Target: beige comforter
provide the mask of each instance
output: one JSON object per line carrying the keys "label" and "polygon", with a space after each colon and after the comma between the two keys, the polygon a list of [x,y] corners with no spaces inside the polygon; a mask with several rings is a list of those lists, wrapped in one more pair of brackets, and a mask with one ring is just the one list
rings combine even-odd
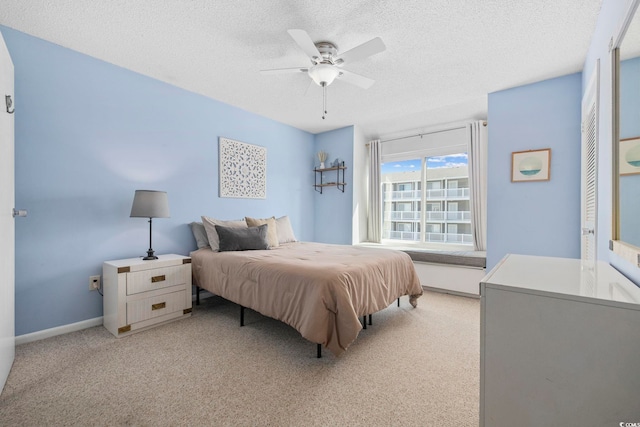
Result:
{"label": "beige comforter", "polygon": [[207,248],[191,252],[194,279],[198,285],[214,294],[273,318],[280,320],[298,330],[306,340],[321,344],[337,355],[343,352],[356,338],[361,328],[360,317],[384,309],[401,296],[409,294],[411,303],[415,308],[418,298],[423,292],[412,262],[409,256],[403,252],[394,250],[302,242],[284,244],[270,250],[227,252],[214,252]]}

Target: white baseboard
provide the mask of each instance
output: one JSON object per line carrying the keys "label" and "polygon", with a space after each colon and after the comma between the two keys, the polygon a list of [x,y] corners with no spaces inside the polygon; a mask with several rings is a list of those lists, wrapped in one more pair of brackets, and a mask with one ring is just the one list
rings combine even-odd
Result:
{"label": "white baseboard", "polygon": [[472,294],[464,292],[460,292],[453,290],[431,287],[427,286],[423,286],[423,290],[439,293],[449,294],[452,295],[466,297],[470,298],[479,299],[481,295]]}
{"label": "white baseboard", "polygon": [[[99,317],[61,326],[30,333],[21,335],[15,337],[15,345],[19,345],[44,339],[96,326],[103,325],[103,316]],[[206,291],[203,291],[200,296],[200,300],[215,296]],[[466,296],[471,296],[474,295],[467,292],[454,292],[450,292]],[[444,289],[435,289],[431,286],[427,286],[423,285],[423,287],[435,291],[437,290],[442,292]],[[193,295],[193,301],[195,301],[195,295]]]}
{"label": "white baseboard", "polygon": [[30,333],[21,335],[15,337],[15,344],[18,345],[40,340],[88,328],[101,325],[103,324],[103,316],[70,324]]}
{"label": "white baseboard", "polygon": [[[61,326],[35,332],[21,335],[15,337],[15,345],[19,345],[44,339],[88,328],[96,326],[103,325],[103,316],[70,324]],[[213,295],[203,290],[200,296],[201,300],[206,298],[213,297]],[[193,301],[195,301],[195,295],[193,295]]]}

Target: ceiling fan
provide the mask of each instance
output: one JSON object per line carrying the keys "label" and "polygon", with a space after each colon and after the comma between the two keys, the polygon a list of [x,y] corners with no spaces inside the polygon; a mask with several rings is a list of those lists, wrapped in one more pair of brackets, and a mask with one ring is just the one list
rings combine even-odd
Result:
{"label": "ceiling fan", "polygon": [[379,37],[370,40],[343,53],[339,53],[336,45],[330,42],[323,41],[314,43],[306,31],[299,29],[289,29],[288,33],[300,47],[310,58],[311,66],[262,70],[261,74],[306,73],[315,83],[323,88],[323,120],[327,114],[326,103],[326,87],[337,79],[362,88],[367,89],[373,85],[374,80],[364,76],[342,69],[343,65],[361,60],[381,52],[387,48]]}

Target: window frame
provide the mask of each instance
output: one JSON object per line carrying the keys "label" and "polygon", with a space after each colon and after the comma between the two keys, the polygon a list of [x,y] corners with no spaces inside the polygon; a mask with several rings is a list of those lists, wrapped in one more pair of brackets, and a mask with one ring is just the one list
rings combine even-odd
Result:
{"label": "window frame", "polygon": [[[414,160],[420,160],[421,168],[419,185],[420,189],[420,213],[419,230],[420,241],[415,241],[388,239],[382,238],[380,243],[384,246],[397,247],[405,247],[409,246],[413,248],[432,250],[473,250],[473,244],[427,242],[425,238],[427,231],[427,217],[426,213],[428,184],[427,177],[428,172],[427,165],[427,158],[432,157],[444,156],[464,153],[468,155],[468,144],[451,144],[443,147],[425,148],[425,149],[385,154],[381,156],[381,165],[387,163]],[[384,204],[382,204],[380,218],[380,229],[384,231]],[[384,200],[384,190],[385,182],[381,182],[380,190],[381,200]],[[448,231],[448,224],[439,226],[445,235]],[[471,185],[471,177],[467,172],[467,177],[469,189]],[[447,185],[443,183],[440,189],[447,190]],[[441,212],[449,212],[445,205],[445,209]]]}

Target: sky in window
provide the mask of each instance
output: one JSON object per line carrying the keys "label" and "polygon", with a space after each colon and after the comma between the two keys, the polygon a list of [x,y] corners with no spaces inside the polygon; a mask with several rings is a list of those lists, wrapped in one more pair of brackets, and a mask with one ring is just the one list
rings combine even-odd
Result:
{"label": "sky in window", "polygon": [[[427,168],[453,168],[463,166],[467,166],[468,163],[467,154],[465,153],[451,155],[427,157]],[[421,159],[412,159],[414,160],[409,160],[393,162],[389,162],[381,164],[381,174],[414,171],[419,171],[421,167]]]}

